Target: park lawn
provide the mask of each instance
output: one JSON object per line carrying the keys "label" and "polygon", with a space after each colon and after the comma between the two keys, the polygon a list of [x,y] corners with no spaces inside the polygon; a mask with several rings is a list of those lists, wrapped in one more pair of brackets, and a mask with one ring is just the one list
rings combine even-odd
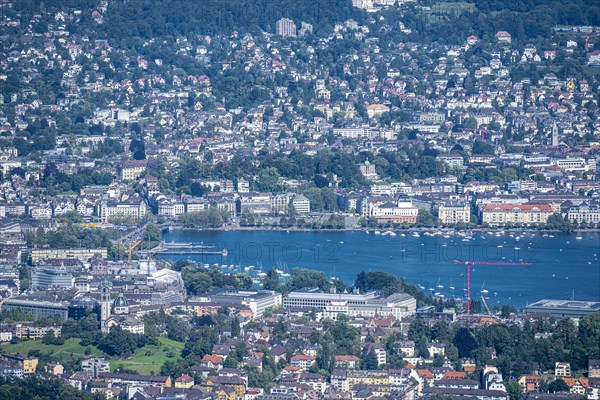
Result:
{"label": "park lawn", "polygon": [[[81,358],[85,357],[85,351],[86,347],[79,344],[80,340],[81,339],[74,338],[70,339],[67,339],[63,345],[49,345],[45,344],[40,340],[36,341],[32,340],[23,341],[15,344],[5,344],[0,347],[1,351],[7,353],[19,353],[27,355],[32,350],[37,350],[44,354],[49,354],[53,357],[58,358],[68,358],[72,356],[75,358]],[[88,346],[91,351],[90,355],[97,356],[101,356],[104,354],[94,346]]]}
{"label": "park lawn", "polygon": [[[180,359],[181,352],[185,344],[162,337],[158,339],[161,344],[158,346],[150,345],[136,350],[130,359],[111,359],[110,364],[111,372],[120,369],[134,370],[140,374],[159,374],[161,366],[168,360],[174,361]],[[170,352],[174,353],[174,357],[168,357],[166,354]],[[167,347],[167,351],[164,350]]]}
{"label": "park lawn", "polygon": [[[91,352],[90,356],[105,357],[110,361],[111,372],[121,368],[133,370],[140,374],[158,374],[163,363],[168,360],[176,360],[180,358],[184,343],[168,339],[168,338],[159,337],[158,339],[160,346],[150,345],[136,350],[130,359],[123,359],[115,357],[109,358],[101,351],[94,346],[89,346]],[[80,339],[73,338],[65,341],[64,345],[48,345],[38,341],[29,340],[20,342],[16,344],[4,344],[0,346],[0,352],[5,353],[19,353],[27,355],[32,350],[37,350],[44,354],[48,354],[55,359],[67,359],[72,357],[78,359],[85,358],[85,351],[86,347],[79,344]],[[173,358],[166,355],[170,352],[174,353]]]}

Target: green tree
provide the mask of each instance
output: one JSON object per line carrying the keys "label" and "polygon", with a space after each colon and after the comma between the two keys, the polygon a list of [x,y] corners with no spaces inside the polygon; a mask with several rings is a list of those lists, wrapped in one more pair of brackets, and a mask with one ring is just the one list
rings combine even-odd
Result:
{"label": "green tree", "polygon": [[279,280],[279,275],[275,268],[271,268],[267,273],[267,274],[264,280],[263,285],[264,289],[269,290],[278,290],[280,285]]}
{"label": "green tree", "polygon": [[365,357],[364,362],[365,369],[370,370],[374,370],[378,368],[378,359],[376,354],[373,348],[372,347]]}
{"label": "green tree", "polygon": [[240,336],[241,332],[240,322],[237,316],[236,316],[232,319],[231,324],[231,334],[233,338],[237,338]]}
{"label": "green tree", "polygon": [[316,287],[322,290],[326,290],[328,288],[328,284],[326,276],[322,271],[318,271],[304,268],[294,268],[291,273],[291,279],[289,285],[291,290],[296,290],[309,287]]}
{"label": "green tree", "polygon": [[548,386],[548,391],[552,393],[569,392],[570,388],[569,387],[563,379],[556,379],[555,381],[551,382]]}
{"label": "green tree", "polygon": [[457,347],[460,357],[470,357],[473,350],[477,349],[478,345],[476,339],[469,329],[463,327],[458,329],[453,341],[453,344]]}

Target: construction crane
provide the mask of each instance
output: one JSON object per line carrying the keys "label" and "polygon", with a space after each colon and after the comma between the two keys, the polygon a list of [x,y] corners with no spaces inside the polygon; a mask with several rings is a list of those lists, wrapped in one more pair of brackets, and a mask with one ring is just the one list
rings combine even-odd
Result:
{"label": "construction crane", "polygon": [[525,262],[485,261],[479,261],[469,260],[465,261],[461,260],[455,260],[452,262],[456,263],[465,264],[467,269],[467,314],[471,314],[471,265],[495,265],[518,266],[522,266],[529,265],[529,263]]}
{"label": "construction crane", "polygon": [[142,239],[140,239],[138,240],[128,247],[128,261],[131,261],[132,257],[132,253],[135,248],[140,244],[142,243]]}
{"label": "construction crane", "polygon": [[484,296],[482,295],[481,294],[481,299],[484,306],[488,315],[492,315],[492,314],[488,305],[486,301]]}
{"label": "construction crane", "polygon": [[589,33],[585,35],[585,49],[586,53],[588,52],[589,48],[589,38],[592,37],[599,37],[600,35],[600,34],[594,34],[590,35]]}

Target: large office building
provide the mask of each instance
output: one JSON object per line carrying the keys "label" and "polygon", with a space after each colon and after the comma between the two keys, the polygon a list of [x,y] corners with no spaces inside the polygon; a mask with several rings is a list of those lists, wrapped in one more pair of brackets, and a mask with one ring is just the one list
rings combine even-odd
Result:
{"label": "large office building", "polygon": [[95,256],[99,256],[102,258],[107,258],[107,248],[62,248],[58,249],[42,248],[39,248],[31,250],[31,260],[33,264],[37,263],[40,259],[77,259],[85,262],[86,261]]}
{"label": "large office building", "polygon": [[397,293],[384,298],[379,298],[368,301],[364,304],[358,304],[350,305],[345,301],[335,301],[328,304],[325,308],[324,313],[324,317],[329,319],[336,320],[341,313],[350,317],[361,317],[366,318],[377,317],[385,317],[392,316],[399,320],[415,314],[416,312],[416,299],[408,294],[402,293]]}
{"label": "large office building", "polygon": [[592,313],[600,311],[600,302],[585,301],[563,300],[544,299],[527,306],[526,308],[527,312],[548,314],[553,317],[558,318],[580,318]]}
{"label": "large office building", "polygon": [[73,275],[64,269],[54,268],[36,268],[32,273],[31,277],[32,281],[32,286],[35,288],[72,288],[74,284],[74,279]]}
{"label": "large office building", "polygon": [[301,290],[290,292],[284,300],[284,307],[291,307],[316,308],[324,311],[324,317],[336,320],[339,314],[344,314],[350,316],[364,317],[387,316],[392,315],[399,319],[415,314],[416,310],[416,302],[415,298],[407,294],[401,293],[391,295],[387,297],[381,297],[378,292],[373,291],[365,293],[329,293],[323,292],[316,288]]}
{"label": "large office building", "polygon": [[26,314],[31,313],[35,320],[42,317],[47,317],[58,316],[62,319],[67,319],[68,313],[68,304],[65,302],[56,301],[52,298],[30,298],[23,296],[13,297],[6,300],[2,304],[2,311],[7,310],[19,310]]}
{"label": "large office building", "polygon": [[365,304],[369,301],[378,298],[377,292],[373,291],[365,293],[329,293],[320,291],[318,288],[308,288],[310,289],[299,290],[290,292],[283,300],[284,307],[292,307],[315,308],[323,309],[332,302],[346,302],[350,305],[358,305]]}

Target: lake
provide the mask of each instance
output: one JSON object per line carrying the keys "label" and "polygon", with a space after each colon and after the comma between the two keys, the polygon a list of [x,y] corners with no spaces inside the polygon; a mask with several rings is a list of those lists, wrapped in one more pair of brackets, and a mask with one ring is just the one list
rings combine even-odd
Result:
{"label": "lake", "polygon": [[466,286],[465,264],[456,264],[454,260],[471,260],[493,262],[517,262],[525,265],[474,265],[472,269],[472,295],[477,300],[483,290],[490,306],[508,304],[520,307],[544,298],[600,301],[600,233],[594,232],[573,234],[532,232],[510,233],[491,233],[477,232],[452,235],[432,232],[415,237],[412,232],[404,232],[404,237],[397,231],[395,236],[383,231],[379,234],[356,231],[329,232],[269,231],[173,231],[164,235],[165,242],[173,242],[212,245],[217,249],[227,249],[227,256],[203,255],[157,255],[159,259],[172,260],[187,259],[210,264],[232,265],[241,269],[255,266],[250,271],[262,270],[266,271],[273,267],[288,273],[293,267],[307,267],[325,272],[328,277],[335,276],[351,285],[359,271],[382,270],[392,273],[424,288],[425,292],[437,292],[446,297],[462,297]]}

